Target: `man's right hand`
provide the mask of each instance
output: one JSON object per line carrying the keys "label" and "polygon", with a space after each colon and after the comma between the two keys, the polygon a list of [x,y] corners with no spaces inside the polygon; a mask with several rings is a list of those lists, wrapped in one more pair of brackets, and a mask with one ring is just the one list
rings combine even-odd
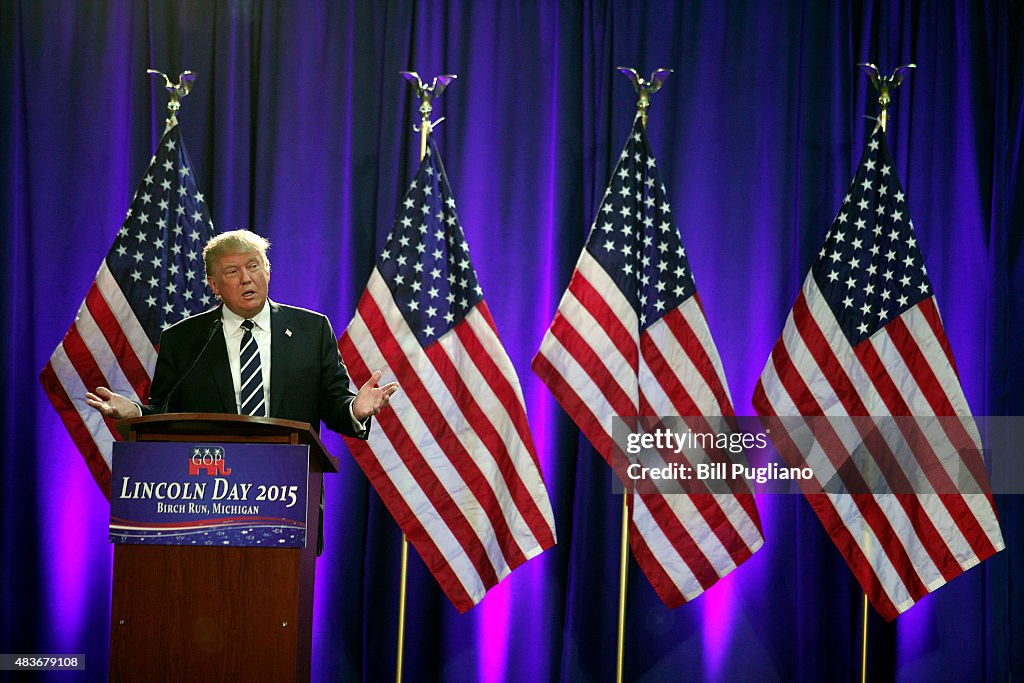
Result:
{"label": "man's right hand", "polygon": [[98,387],[94,392],[87,392],[85,396],[86,403],[100,412],[104,417],[116,420],[142,416],[141,409],[136,403],[124,396],[112,391],[106,387]]}

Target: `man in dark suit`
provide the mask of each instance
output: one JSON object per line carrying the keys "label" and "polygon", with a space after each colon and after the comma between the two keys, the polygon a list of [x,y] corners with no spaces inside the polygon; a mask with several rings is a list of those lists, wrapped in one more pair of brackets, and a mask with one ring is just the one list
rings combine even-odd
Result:
{"label": "man in dark suit", "polygon": [[163,331],[148,404],[140,405],[104,386],[86,394],[86,401],[105,416],[117,419],[162,412],[223,412],[275,417],[307,422],[318,432],[321,420],[334,431],[357,438],[367,438],[370,418],[386,406],[398,383],[377,387],[382,372],[376,371],[356,394],[350,391],[348,374],[339,354],[336,337],[327,318],[321,314],[269,301],[270,265],[266,255],[269,241],[246,230],[236,230],[213,237],[203,252],[209,286],[223,304],[212,310],[186,319]]}
{"label": "man in dark suit", "polygon": [[[349,387],[349,379],[329,320],[322,314],[269,301],[270,265],[266,255],[269,241],[244,229],[216,235],[204,248],[203,257],[209,286],[223,304],[214,309],[181,321],[163,331],[148,404],[140,405],[104,386],[86,394],[86,402],[107,417],[118,419],[163,412],[196,412],[233,413],[289,419],[309,423],[318,433],[321,420],[332,430],[365,440],[369,432],[369,418],[387,406],[391,396],[398,388],[397,383],[376,387],[382,373],[378,369],[355,394]],[[321,496],[317,554],[323,550],[323,500]]]}

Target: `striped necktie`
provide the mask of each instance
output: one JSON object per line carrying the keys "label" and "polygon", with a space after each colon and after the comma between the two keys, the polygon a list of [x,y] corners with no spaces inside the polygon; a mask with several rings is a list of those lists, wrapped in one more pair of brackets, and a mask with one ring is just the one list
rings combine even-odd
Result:
{"label": "striped necktie", "polygon": [[252,320],[244,320],[241,326],[244,330],[240,345],[240,376],[241,380],[240,401],[240,414],[256,416],[262,416],[266,415],[261,363],[259,351],[252,329],[255,325]]}

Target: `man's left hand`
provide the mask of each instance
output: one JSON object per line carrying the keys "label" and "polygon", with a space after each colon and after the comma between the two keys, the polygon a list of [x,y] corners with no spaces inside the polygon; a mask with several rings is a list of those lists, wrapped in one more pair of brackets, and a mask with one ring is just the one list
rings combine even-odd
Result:
{"label": "man's left hand", "polygon": [[382,375],[382,371],[378,370],[371,375],[368,381],[361,386],[352,404],[352,411],[355,418],[361,422],[371,416],[376,415],[388,405],[391,397],[399,388],[398,382],[393,382],[381,387],[376,386]]}

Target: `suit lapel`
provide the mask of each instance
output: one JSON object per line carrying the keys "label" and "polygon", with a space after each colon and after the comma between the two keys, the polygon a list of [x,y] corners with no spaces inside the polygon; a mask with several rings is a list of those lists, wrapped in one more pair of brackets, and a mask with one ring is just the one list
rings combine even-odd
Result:
{"label": "suit lapel", "polygon": [[285,383],[289,374],[288,364],[292,355],[289,351],[290,338],[285,333],[288,328],[289,317],[288,312],[275,303],[268,300],[271,312],[271,349],[270,410],[267,415],[271,417],[280,415],[282,398],[285,392]]}
{"label": "suit lapel", "polygon": [[[223,405],[224,413],[238,413],[234,391],[233,381],[231,375],[225,337],[222,324],[220,329],[210,341],[210,351],[212,362],[213,380]],[[216,315],[219,319],[222,314],[220,306],[216,310]]]}

